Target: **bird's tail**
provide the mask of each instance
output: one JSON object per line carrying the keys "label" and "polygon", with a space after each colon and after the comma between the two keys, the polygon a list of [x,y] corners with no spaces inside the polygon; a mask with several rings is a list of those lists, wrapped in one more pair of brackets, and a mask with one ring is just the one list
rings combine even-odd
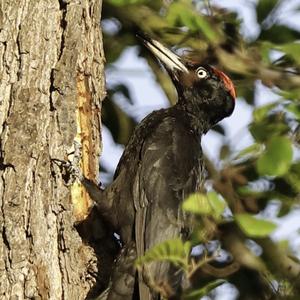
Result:
{"label": "bird's tail", "polygon": [[180,299],[181,291],[182,272],[176,267],[170,263],[160,261],[151,263],[143,268],[141,272],[143,280],[139,280],[139,292],[140,296],[139,300],[149,300],[172,299]]}
{"label": "bird's tail", "polygon": [[119,257],[115,264],[116,267],[112,276],[110,289],[108,295],[107,300],[130,300],[134,299],[133,295],[136,276],[136,271],[134,267],[134,262],[136,258],[136,247],[134,241],[123,248]]}

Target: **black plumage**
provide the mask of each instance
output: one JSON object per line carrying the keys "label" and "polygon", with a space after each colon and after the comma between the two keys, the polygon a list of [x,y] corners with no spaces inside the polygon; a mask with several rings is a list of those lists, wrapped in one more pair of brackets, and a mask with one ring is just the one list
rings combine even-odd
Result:
{"label": "black plumage", "polygon": [[178,92],[178,103],[170,108],[152,112],[138,125],[125,150],[116,170],[113,183],[102,192],[96,190],[87,180],[83,181],[91,195],[96,201],[100,211],[113,227],[116,232],[120,234],[124,248],[117,265],[108,299],[138,299],[142,300],[159,299],[159,295],[150,288],[149,278],[153,279],[156,285],[161,285],[169,288],[169,293],[175,295],[180,292],[181,284],[181,275],[169,264],[165,262],[153,263],[137,275],[132,265],[135,258],[144,254],[146,250],[163,241],[178,237],[186,238],[190,230],[187,218],[181,209],[181,203],[189,194],[198,191],[203,181],[204,173],[203,157],[200,143],[202,135],[220,120],[230,115],[234,109],[235,93],[231,80],[223,73],[210,66],[184,60],[154,40],[145,36],[141,36],[142,41],[166,68]]}

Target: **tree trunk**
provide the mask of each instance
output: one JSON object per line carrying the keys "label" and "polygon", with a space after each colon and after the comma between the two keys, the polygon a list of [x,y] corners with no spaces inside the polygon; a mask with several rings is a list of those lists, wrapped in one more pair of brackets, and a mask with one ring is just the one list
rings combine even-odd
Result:
{"label": "tree trunk", "polygon": [[84,299],[97,282],[99,260],[94,248],[85,244],[74,225],[86,218],[91,204],[87,195],[78,183],[70,187],[66,185],[59,160],[66,160],[73,147],[74,140],[78,140],[83,146],[82,151],[81,167],[87,177],[94,179],[98,173],[98,162],[100,150],[100,119],[101,101],[105,95],[103,66],[104,60],[100,27],[101,0],[77,0],[73,1],[59,0],[0,0],[0,7],[0,174],[0,299]]}

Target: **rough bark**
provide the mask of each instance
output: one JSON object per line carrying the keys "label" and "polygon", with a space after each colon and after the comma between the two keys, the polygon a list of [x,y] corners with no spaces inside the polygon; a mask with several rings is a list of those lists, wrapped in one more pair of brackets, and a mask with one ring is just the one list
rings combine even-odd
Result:
{"label": "rough bark", "polygon": [[101,0],[80,0],[76,1],[52,0],[0,0],[0,7],[0,177],[0,299],[84,299],[96,282],[98,262],[93,248],[84,243],[74,225],[86,217],[91,203],[80,185],[75,184],[71,188],[65,185],[63,175],[56,159],[65,160],[72,149],[74,140],[79,140],[83,146],[82,167],[85,175],[94,180],[98,171],[97,167],[100,150],[100,119],[101,101],[104,96],[104,86],[102,38],[100,28]]}

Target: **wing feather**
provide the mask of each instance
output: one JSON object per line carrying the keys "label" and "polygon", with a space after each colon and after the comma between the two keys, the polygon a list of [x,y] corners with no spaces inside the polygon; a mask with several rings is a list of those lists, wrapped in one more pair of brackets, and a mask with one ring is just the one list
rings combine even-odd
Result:
{"label": "wing feather", "polygon": [[[137,249],[137,255],[141,256],[151,247],[166,240],[181,236],[181,233],[186,231],[186,219],[181,209],[181,204],[185,195],[195,191],[199,182],[200,171],[202,163],[201,160],[201,150],[200,141],[192,134],[187,133],[182,124],[176,121],[175,117],[167,117],[144,142],[141,152],[141,164],[136,175],[134,201],[136,209],[135,230],[135,234]],[[168,263],[162,262],[156,262],[149,265],[147,272],[151,274],[139,273],[139,281],[140,299],[146,300],[159,299],[152,295],[149,289],[144,283],[150,275],[155,282],[159,283],[167,280],[170,285],[176,286],[180,279],[180,274],[175,274],[176,270]]]}

